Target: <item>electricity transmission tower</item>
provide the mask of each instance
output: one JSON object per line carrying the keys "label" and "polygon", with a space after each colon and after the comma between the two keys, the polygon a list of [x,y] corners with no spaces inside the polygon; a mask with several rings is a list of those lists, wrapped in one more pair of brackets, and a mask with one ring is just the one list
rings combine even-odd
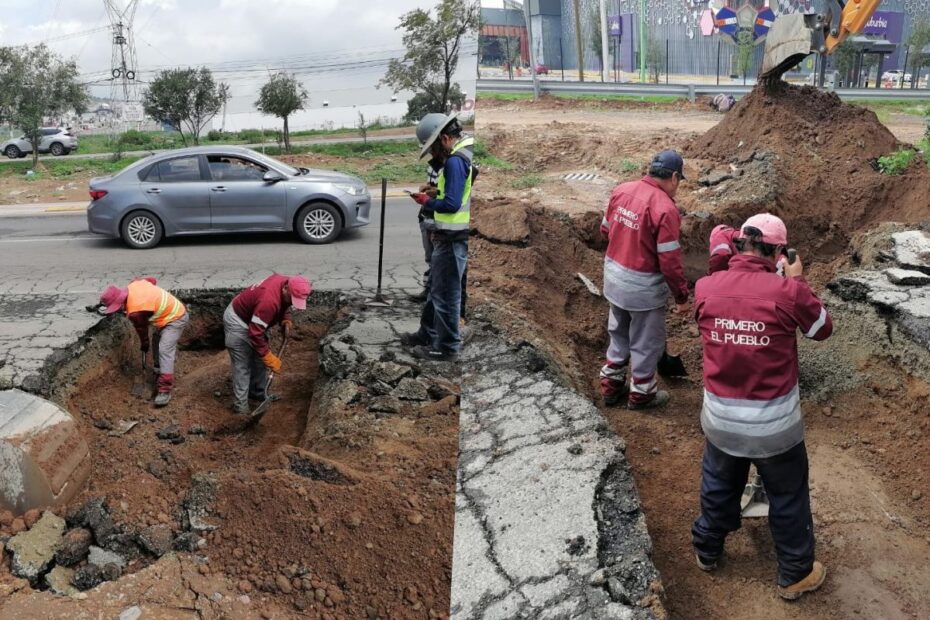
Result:
{"label": "electricity transmission tower", "polygon": [[138,5],[138,0],[129,0],[124,3],[119,0],[104,0],[112,34],[111,81],[110,97],[112,109],[116,112],[116,102],[120,102],[120,113],[123,120],[141,121],[141,118],[129,117],[131,113],[135,113],[139,105],[139,94],[136,80],[137,72],[135,43],[133,33],[133,22]]}

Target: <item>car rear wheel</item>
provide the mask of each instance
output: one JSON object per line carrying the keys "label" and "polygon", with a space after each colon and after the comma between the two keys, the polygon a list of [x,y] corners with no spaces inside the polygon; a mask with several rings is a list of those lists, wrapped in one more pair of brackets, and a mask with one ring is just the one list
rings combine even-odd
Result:
{"label": "car rear wheel", "polygon": [[151,213],[146,211],[134,211],[125,217],[121,225],[121,239],[132,249],[149,249],[155,247],[161,240],[163,236],[163,227],[159,219]]}
{"label": "car rear wheel", "polygon": [[342,221],[338,210],[330,204],[324,203],[313,203],[303,207],[299,212],[296,219],[296,230],[298,235],[303,242],[311,244],[325,244],[333,241],[342,233]]}
{"label": "car rear wheel", "polygon": [[19,148],[14,145],[10,145],[5,149],[4,153],[8,158],[13,159],[19,158],[21,156],[21,152]]}
{"label": "car rear wheel", "polygon": [[58,142],[54,142],[50,147],[50,151],[52,155],[57,156],[62,156],[68,154],[68,149],[65,148],[64,145]]}

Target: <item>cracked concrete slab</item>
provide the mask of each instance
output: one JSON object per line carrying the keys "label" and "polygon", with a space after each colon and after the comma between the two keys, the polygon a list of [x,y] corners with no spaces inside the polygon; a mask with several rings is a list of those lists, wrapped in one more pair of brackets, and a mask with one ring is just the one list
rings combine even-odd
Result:
{"label": "cracked concrete slab", "polygon": [[[623,443],[608,428],[596,407],[579,393],[558,383],[551,370],[530,371],[539,355],[511,346],[500,338],[482,333],[463,353],[462,399],[452,586],[451,617],[460,620],[508,618],[655,618],[657,573],[650,560],[651,544],[622,451]],[[598,572],[623,585],[615,595],[607,591],[607,578],[593,578]]]}

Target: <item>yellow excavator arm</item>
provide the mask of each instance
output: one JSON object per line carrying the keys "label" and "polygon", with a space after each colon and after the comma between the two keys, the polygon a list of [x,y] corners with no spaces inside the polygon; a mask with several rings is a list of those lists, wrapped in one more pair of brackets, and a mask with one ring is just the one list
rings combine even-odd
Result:
{"label": "yellow excavator arm", "polygon": [[825,53],[832,54],[836,47],[840,44],[851,34],[861,33],[881,3],[881,0],[848,0],[842,9],[839,24],[839,29],[837,33],[828,32],[825,41]]}
{"label": "yellow excavator arm", "polygon": [[838,46],[851,34],[861,33],[880,5],[881,0],[815,0],[809,12],[784,15],[777,18],[767,36],[761,74],[762,80],[776,80],[811,53],[832,54]]}

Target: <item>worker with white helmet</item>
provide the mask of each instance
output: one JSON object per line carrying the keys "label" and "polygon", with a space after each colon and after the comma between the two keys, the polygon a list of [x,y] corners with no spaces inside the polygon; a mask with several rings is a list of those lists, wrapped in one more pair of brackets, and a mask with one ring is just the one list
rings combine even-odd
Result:
{"label": "worker with white helmet", "polygon": [[[701,513],[691,528],[698,566],[707,572],[715,569],[723,551],[726,536],[740,527],[741,500],[751,464],[756,465],[770,503],[768,516],[778,563],[778,595],[791,600],[820,587],[826,575],[823,565],[815,560],[815,545],[808,484],[808,465],[798,383],[799,372],[796,331],[820,342],[832,334],[832,318],[803,277],[802,261],[786,250],[788,233],[782,220],[771,214],[758,214],[745,221],[735,242],[738,253],[730,258],[727,267],[697,281],[695,293],[695,310],[703,345],[704,397],[701,419],[706,438],[700,497]],[[784,278],[777,273],[779,262],[784,270]]]}

